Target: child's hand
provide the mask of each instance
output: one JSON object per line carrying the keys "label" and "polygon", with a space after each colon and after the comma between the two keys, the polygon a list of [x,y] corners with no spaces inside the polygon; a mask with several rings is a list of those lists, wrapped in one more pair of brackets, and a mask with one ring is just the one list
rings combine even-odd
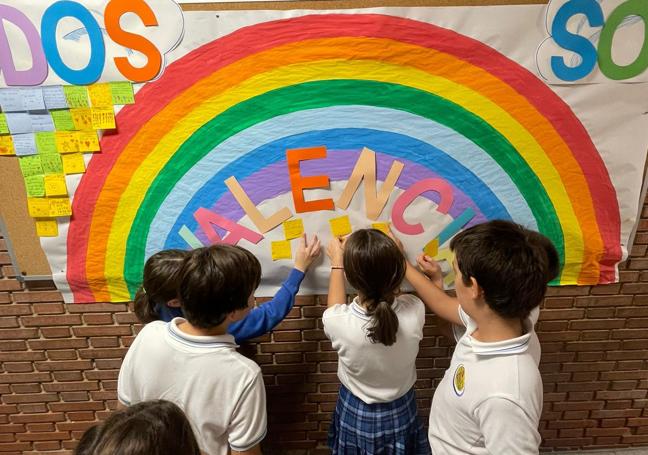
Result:
{"label": "child's hand", "polygon": [[435,260],[428,256],[422,253],[417,257],[417,263],[420,270],[439,288],[443,289],[443,276],[441,268],[439,264]]}
{"label": "child's hand", "polygon": [[295,255],[295,268],[305,273],[316,258],[320,255],[321,249],[320,241],[316,234],[308,245],[307,235],[305,233],[300,240],[298,248]]}
{"label": "child's hand", "polygon": [[343,250],[344,244],[346,239],[342,239],[337,237],[333,237],[330,241],[328,245],[326,253],[330,260],[332,267],[343,267]]}

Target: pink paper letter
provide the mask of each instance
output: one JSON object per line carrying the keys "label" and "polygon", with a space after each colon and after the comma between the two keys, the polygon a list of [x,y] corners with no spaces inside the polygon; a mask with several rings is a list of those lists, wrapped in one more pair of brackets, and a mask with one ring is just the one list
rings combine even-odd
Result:
{"label": "pink paper letter", "polygon": [[403,216],[406,209],[418,196],[428,191],[436,191],[440,196],[440,201],[437,210],[442,213],[447,214],[453,202],[453,195],[452,188],[448,182],[444,180],[436,178],[422,180],[411,186],[404,192],[399,197],[394,204],[391,217],[393,226],[399,231],[404,234],[411,235],[417,235],[424,232],[423,226],[419,223],[415,224],[410,224],[405,221]]}
{"label": "pink paper letter", "polygon": [[[225,243],[235,245],[242,239],[245,239],[252,243],[256,244],[263,239],[263,236],[231,220],[204,208],[200,208],[194,214],[194,218],[196,219],[209,240],[213,243]],[[221,238],[212,225],[212,224],[220,227],[228,231],[224,238]]]}
{"label": "pink paper letter", "polygon": [[[48,67],[47,63],[38,31],[25,14],[15,8],[6,5],[0,4],[0,72],[4,75],[5,81],[8,86],[20,85],[27,85],[32,86],[41,84],[47,77],[48,71]],[[31,53],[32,63],[32,68],[25,70],[17,70],[14,61],[8,38],[3,24],[3,20],[9,21],[19,28],[26,38]]]}

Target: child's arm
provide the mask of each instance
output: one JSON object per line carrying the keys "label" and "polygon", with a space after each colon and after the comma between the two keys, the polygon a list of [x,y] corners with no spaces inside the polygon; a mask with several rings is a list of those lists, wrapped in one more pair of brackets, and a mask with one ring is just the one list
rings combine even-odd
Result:
{"label": "child's arm", "polygon": [[296,295],[307,270],[312,263],[320,255],[320,243],[316,235],[308,245],[307,243],[306,234],[300,241],[295,258],[295,266],[291,271],[287,279],[283,282],[281,287],[272,300],[252,309],[244,319],[232,324],[228,328],[228,333],[234,336],[237,343],[260,336],[271,330],[284,319],[294,305]]}
{"label": "child's arm", "polygon": [[477,407],[475,414],[479,418],[480,429],[484,438],[484,444],[489,454],[503,454],[516,453],[528,455],[538,454],[541,438],[537,428],[539,422],[533,419],[516,403],[504,397],[493,397],[486,400]]}
{"label": "child's arm", "polygon": [[426,256],[420,257],[416,260],[426,273],[424,274],[420,272],[411,264],[407,262],[406,278],[414,288],[420,298],[425,304],[429,308],[439,317],[454,324],[463,325],[459,313],[459,304],[457,299],[447,295],[443,289],[442,284],[442,276],[440,267],[436,262]]}
{"label": "child's arm", "polygon": [[327,307],[331,307],[337,304],[342,304],[346,303],[345,279],[343,265],[343,249],[344,241],[336,237],[334,237],[329,243],[326,251],[331,263],[331,267]]}

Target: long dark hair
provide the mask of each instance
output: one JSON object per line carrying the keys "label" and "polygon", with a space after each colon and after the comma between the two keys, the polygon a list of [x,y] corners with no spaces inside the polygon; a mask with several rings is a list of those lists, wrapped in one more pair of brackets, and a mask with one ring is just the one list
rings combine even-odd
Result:
{"label": "long dark hair", "polygon": [[394,241],[382,232],[374,229],[364,229],[355,232],[348,238],[345,245],[343,261],[345,273],[348,281],[359,293],[372,319],[367,334],[372,343],[380,343],[389,346],[395,343],[399,324],[397,316],[392,307],[399,288],[405,276],[405,257]]}
{"label": "long dark hair", "polygon": [[92,447],[84,447],[85,452],[75,451],[77,455],[84,453],[91,453],[95,455],[200,455],[200,449],[188,419],[180,408],[173,403],[163,400],[155,400],[139,403],[114,413],[96,430]]}
{"label": "long dark hair", "polygon": [[144,324],[160,319],[160,316],[156,310],[156,305],[160,304],[162,305],[178,297],[178,287],[179,273],[184,260],[190,252],[177,249],[169,249],[157,253],[151,256],[147,261],[144,268],[142,285],[137,292],[134,301],[134,311],[140,322]]}

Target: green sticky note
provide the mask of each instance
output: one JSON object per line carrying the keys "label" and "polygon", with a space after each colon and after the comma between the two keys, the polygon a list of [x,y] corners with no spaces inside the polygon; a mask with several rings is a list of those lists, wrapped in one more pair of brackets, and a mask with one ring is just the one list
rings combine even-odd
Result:
{"label": "green sticky note", "polygon": [[7,122],[6,117],[4,113],[0,113],[0,134],[9,134],[9,131]]}
{"label": "green sticky note", "polygon": [[135,103],[134,94],[133,90],[132,83],[127,81],[121,82],[111,82],[110,85],[112,96],[112,100],[114,105],[120,105],[133,104]]}
{"label": "green sticky note", "polygon": [[64,86],[64,91],[66,99],[70,108],[78,108],[89,107],[89,104],[87,88],[84,86]]}
{"label": "green sticky note", "polygon": [[53,154],[47,154],[39,155],[41,159],[42,167],[44,174],[59,174],[63,173],[63,167],[61,157],[58,153]]}
{"label": "green sticky note", "polygon": [[56,110],[54,111],[50,111],[51,116],[57,131],[71,131],[75,130],[75,126],[70,112],[69,110]]}
{"label": "green sticky note", "polygon": [[38,153],[42,154],[57,153],[56,141],[56,137],[54,132],[40,132],[36,134],[36,145]]}
{"label": "green sticky note", "polygon": [[33,176],[25,177],[25,184],[27,192],[27,197],[45,197],[44,175],[33,175]]}
{"label": "green sticky note", "polygon": [[19,158],[19,163],[22,173],[25,178],[30,177],[36,175],[40,175],[44,174],[42,165],[41,160],[41,155],[32,155]]}

